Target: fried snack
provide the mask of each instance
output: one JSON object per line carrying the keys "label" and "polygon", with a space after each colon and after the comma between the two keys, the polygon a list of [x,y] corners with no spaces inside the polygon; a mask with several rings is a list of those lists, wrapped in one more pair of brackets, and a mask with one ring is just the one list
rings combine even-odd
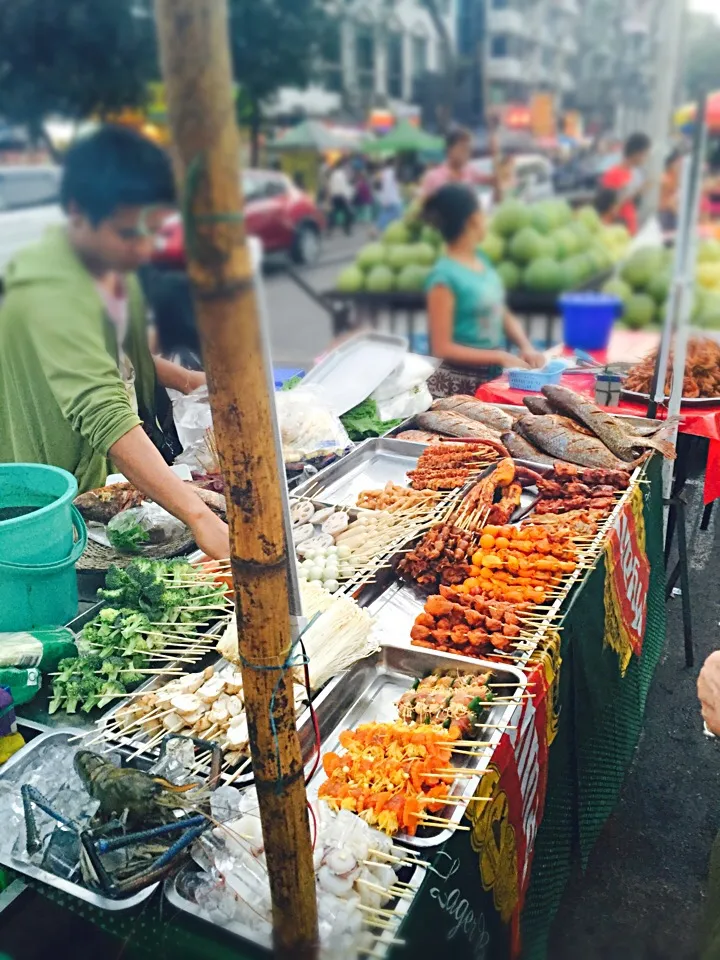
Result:
{"label": "fried snack", "polygon": [[[705,338],[691,338],[688,344],[683,385],[683,397],[688,399],[720,397],[720,345],[713,340]],[[649,394],[657,360],[657,349],[630,370],[623,384],[624,389]],[[671,349],[669,367],[664,386],[665,393],[669,395],[672,385],[672,369],[673,353]]]}

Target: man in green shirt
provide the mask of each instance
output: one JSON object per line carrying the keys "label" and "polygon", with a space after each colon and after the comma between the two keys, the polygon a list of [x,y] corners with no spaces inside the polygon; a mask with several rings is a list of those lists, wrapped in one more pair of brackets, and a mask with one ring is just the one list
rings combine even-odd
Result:
{"label": "man in green shirt", "polygon": [[0,312],[0,462],[34,462],[55,465],[75,474],[81,492],[104,485],[112,465],[140,490],[188,525],[199,547],[214,558],[229,556],[228,527],[172,472],[142,426],[155,423],[154,399],[156,383],[187,393],[204,383],[206,377],[149,354],[145,308],[135,271],[151,259],[155,237],[175,200],[170,160],[161,149],[129,129],[106,127],[77,143],[66,155],[60,197],[68,224],[48,231],[43,240],[19,253],[5,270],[5,299]]}

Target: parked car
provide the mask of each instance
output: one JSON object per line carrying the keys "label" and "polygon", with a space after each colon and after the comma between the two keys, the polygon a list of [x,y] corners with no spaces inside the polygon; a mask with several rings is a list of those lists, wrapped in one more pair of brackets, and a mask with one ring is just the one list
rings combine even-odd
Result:
{"label": "parked car", "polygon": [[[282,173],[262,170],[246,170],[241,177],[246,205],[245,220],[248,233],[258,237],[262,242],[265,253],[288,253],[296,263],[311,264],[319,259],[321,247],[321,235],[325,226],[324,217],[313,199]],[[183,226],[180,216],[172,216],[165,224],[158,239],[154,263],[159,267],[176,269],[184,267],[185,261]]]}
{"label": "parked car", "polygon": [[[513,154],[514,168],[517,185],[517,195],[525,201],[531,203],[549,198],[553,195],[552,164],[548,159],[540,154]],[[494,181],[493,160],[489,156],[471,160],[471,166],[485,186],[480,188],[489,191]]]}
{"label": "parked car", "polygon": [[0,280],[3,275],[7,264],[20,249],[40,239],[48,226],[63,222],[64,216],[58,202],[61,173],[60,167],[49,165],[35,166],[0,166]]}

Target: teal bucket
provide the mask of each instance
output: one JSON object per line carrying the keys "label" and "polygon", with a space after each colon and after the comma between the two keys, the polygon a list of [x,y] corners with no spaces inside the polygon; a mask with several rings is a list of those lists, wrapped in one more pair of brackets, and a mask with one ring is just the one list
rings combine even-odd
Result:
{"label": "teal bucket", "polygon": [[66,471],[44,464],[0,464],[0,631],[27,630],[42,626],[64,625],[77,614],[78,598],[75,564],[87,545],[87,531],[83,520],[73,502],[77,494],[77,481]]}

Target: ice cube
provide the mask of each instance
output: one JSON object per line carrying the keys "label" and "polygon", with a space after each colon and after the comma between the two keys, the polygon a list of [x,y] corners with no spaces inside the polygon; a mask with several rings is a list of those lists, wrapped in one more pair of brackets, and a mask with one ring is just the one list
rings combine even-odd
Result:
{"label": "ice cube", "polygon": [[241,796],[238,790],[230,786],[224,785],[217,788],[210,796],[211,810],[212,815],[216,820],[223,821],[237,818],[240,813]]}

